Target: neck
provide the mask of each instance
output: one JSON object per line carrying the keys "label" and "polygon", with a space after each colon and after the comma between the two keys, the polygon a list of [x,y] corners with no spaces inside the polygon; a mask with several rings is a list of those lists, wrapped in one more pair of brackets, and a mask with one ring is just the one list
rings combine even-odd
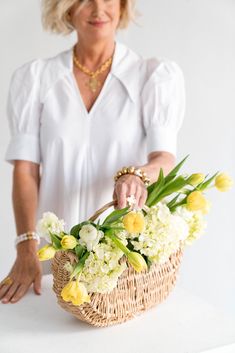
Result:
{"label": "neck", "polygon": [[93,70],[100,66],[101,65],[113,55],[115,46],[115,41],[112,37],[112,39],[108,41],[97,41],[91,44],[86,42],[81,39],[79,39],[79,40],[75,46],[75,52],[81,64],[87,67],[92,70]]}

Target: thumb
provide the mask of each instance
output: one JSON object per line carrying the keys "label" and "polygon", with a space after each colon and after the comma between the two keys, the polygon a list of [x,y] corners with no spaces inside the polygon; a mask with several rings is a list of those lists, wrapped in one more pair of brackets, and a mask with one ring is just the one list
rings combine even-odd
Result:
{"label": "thumb", "polygon": [[39,274],[37,274],[34,281],[33,286],[35,293],[36,294],[40,295],[41,293],[41,278],[42,276],[40,272]]}

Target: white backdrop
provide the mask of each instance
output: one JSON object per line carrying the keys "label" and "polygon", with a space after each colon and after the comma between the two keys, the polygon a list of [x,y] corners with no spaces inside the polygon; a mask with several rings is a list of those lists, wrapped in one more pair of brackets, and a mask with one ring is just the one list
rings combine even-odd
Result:
{"label": "white backdrop", "polygon": [[[187,154],[191,154],[183,170],[187,172],[195,172],[213,173],[218,170],[227,171],[235,180],[234,145],[235,131],[234,116],[235,70],[234,66],[235,58],[235,0],[137,0],[138,8],[142,15],[138,20],[139,26],[133,25],[126,31],[118,34],[119,40],[125,43],[145,57],[165,57],[176,61],[181,67],[185,75],[187,106],[184,124],[179,134],[178,147],[178,162]],[[0,259],[0,280],[5,276],[12,265],[15,257],[14,245],[15,231],[14,219],[11,202],[12,167],[4,161],[4,155],[9,139],[9,131],[6,116],[6,100],[10,77],[14,69],[26,62],[37,57],[48,57],[70,47],[75,41],[76,36],[60,37],[44,33],[41,27],[39,0],[0,0],[1,79],[0,84],[1,99],[0,110],[1,118],[0,141],[0,201],[0,228],[1,236]],[[235,189],[225,194],[212,190],[208,194],[213,206],[209,215],[207,232],[200,240],[186,250],[178,283],[224,310],[235,316],[235,258],[234,254],[235,242],[233,220]]]}

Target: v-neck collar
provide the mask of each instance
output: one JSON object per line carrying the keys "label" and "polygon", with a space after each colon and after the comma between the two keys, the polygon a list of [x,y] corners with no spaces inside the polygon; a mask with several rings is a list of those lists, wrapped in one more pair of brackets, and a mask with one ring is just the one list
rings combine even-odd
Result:
{"label": "v-neck collar", "polygon": [[138,78],[135,71],[135,75],[133,75],[133,71],[131,69],[136,62],[140,63],[141,56],[140,56],[130,49],[125,45],[116,40],[115,41],[115,47],[114,52],[113,59],[110,71],[106,79],[102,89],[100,93],[89,112],[87,110],[83,100],[76,80],[73,71],[73,46],[68,50],[62,53],[64,55],[62,59],[65,66],[70,72],[73,76],[73,80],[76,85],[77,89],[77,93],[79,93],[81,99],[85,110],[88,115],[90,115],[103,95],[106,86],[112,76],[116,77],[119,80],[126,90],[130,98],[135,103],[137,98],[138,92]]}
{"label": "v-neck collar", "polygon": [[77,94],[84,111],[87,116],[91,116],[97,105],[98,105],[102,98],[104,94],[104,92],[110,80],[112,72],[112,67],[115,62],[116,64],[117,57],[117,53],[118,49],[117,42],[115,42],[115,46],[114,50],[113,59],[111,66],[110,72],[108,74],[105,80],[102,88],[91,107],[92,108],[88,111],[81,93],[78,83],[74,74],[73,57],[73,46],[70,50],[70,68],[71,74],[74,84]]}
{"label": "v-neck collar", "polygon": [[81,105],[84,111],[85,115],[90,116],[92,115],[93,111],[95,111],[97,105],[98,105],[104,94],[104,92],[108,83],[110,79],[110,72],[107,76],[104,83],[102,88],[99,94],[92,105],[90,110],[88,111],[86,107],[85,103],[81,94],[81,92],[75,76],[73,71],[72,70],[71,74],[76,92],[77,95]]}

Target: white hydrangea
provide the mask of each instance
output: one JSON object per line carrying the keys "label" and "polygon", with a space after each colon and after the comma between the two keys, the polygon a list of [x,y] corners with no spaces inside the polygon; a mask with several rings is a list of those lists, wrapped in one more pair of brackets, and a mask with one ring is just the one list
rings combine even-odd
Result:
{"label": "white hydrangea", "polygon": [[178,206],[174,214],[177,215],[186,221],[188,225],[189,229],[189,233],[187,238],[185,239],[184,244],[186,245],[190,245],[194,242],[193,241],[201,237],[201,235],[205,233],[206,223],[205,218],[202,212],[200,211],[190,211],[184,206],[180,206],[179,208]]}
{"label": "white hydrangea", "polygon": [[88,291],[89,292],[108,293],[112,291],[117,285],[117,281],[119,276],[123,273],[127,266],[125,262],[120,265],[119,261],[123,255],[123,252],[119,248],[118,249],[110,239],[106,238],[104,242],[100,243],[94,247],[88,258],[86,259],[84,267],[81,274],[80,279],[85,285]]}
{"label": "white hydrangea", "polygon": [[182,240],[184,241],[188,236],[189,228],[187,222],[180,216],[171,214],[170,210],[165,203],[160,202],[156,205],[151,207],[149,211],[145,217],[146,221],[146,225],[144,231],[139,235],[137,240],[131,240],[135,250],[140,251],[140,253],[149,257],[152,262],[164,263],[168,260],[170,255],[179,249]]}
{"label": "white hydrangea", "polygon": [[86,247],[88,251],[92,251],[97,244],[98,244],[100,240],[104,235],[105,234],[101,231],[98,231],[93,225],[89,224],[83,226],[82,227],[79,233],[80,239],[78,240],[80,245],[84,246]]}
{"label": "white hydrangea", "polygon": [[64,220],[59,220],[57,216],[54,213],[50,212],[44,212],[43,215],[42,219],[40,219],[37,223],[36,227],[36,231],[39,235],[40,237],[45,238],[47,242],[51,243],[50,233],[56,234],[60,235],[59,234],[64,231],[64,228],[65,224]]}

